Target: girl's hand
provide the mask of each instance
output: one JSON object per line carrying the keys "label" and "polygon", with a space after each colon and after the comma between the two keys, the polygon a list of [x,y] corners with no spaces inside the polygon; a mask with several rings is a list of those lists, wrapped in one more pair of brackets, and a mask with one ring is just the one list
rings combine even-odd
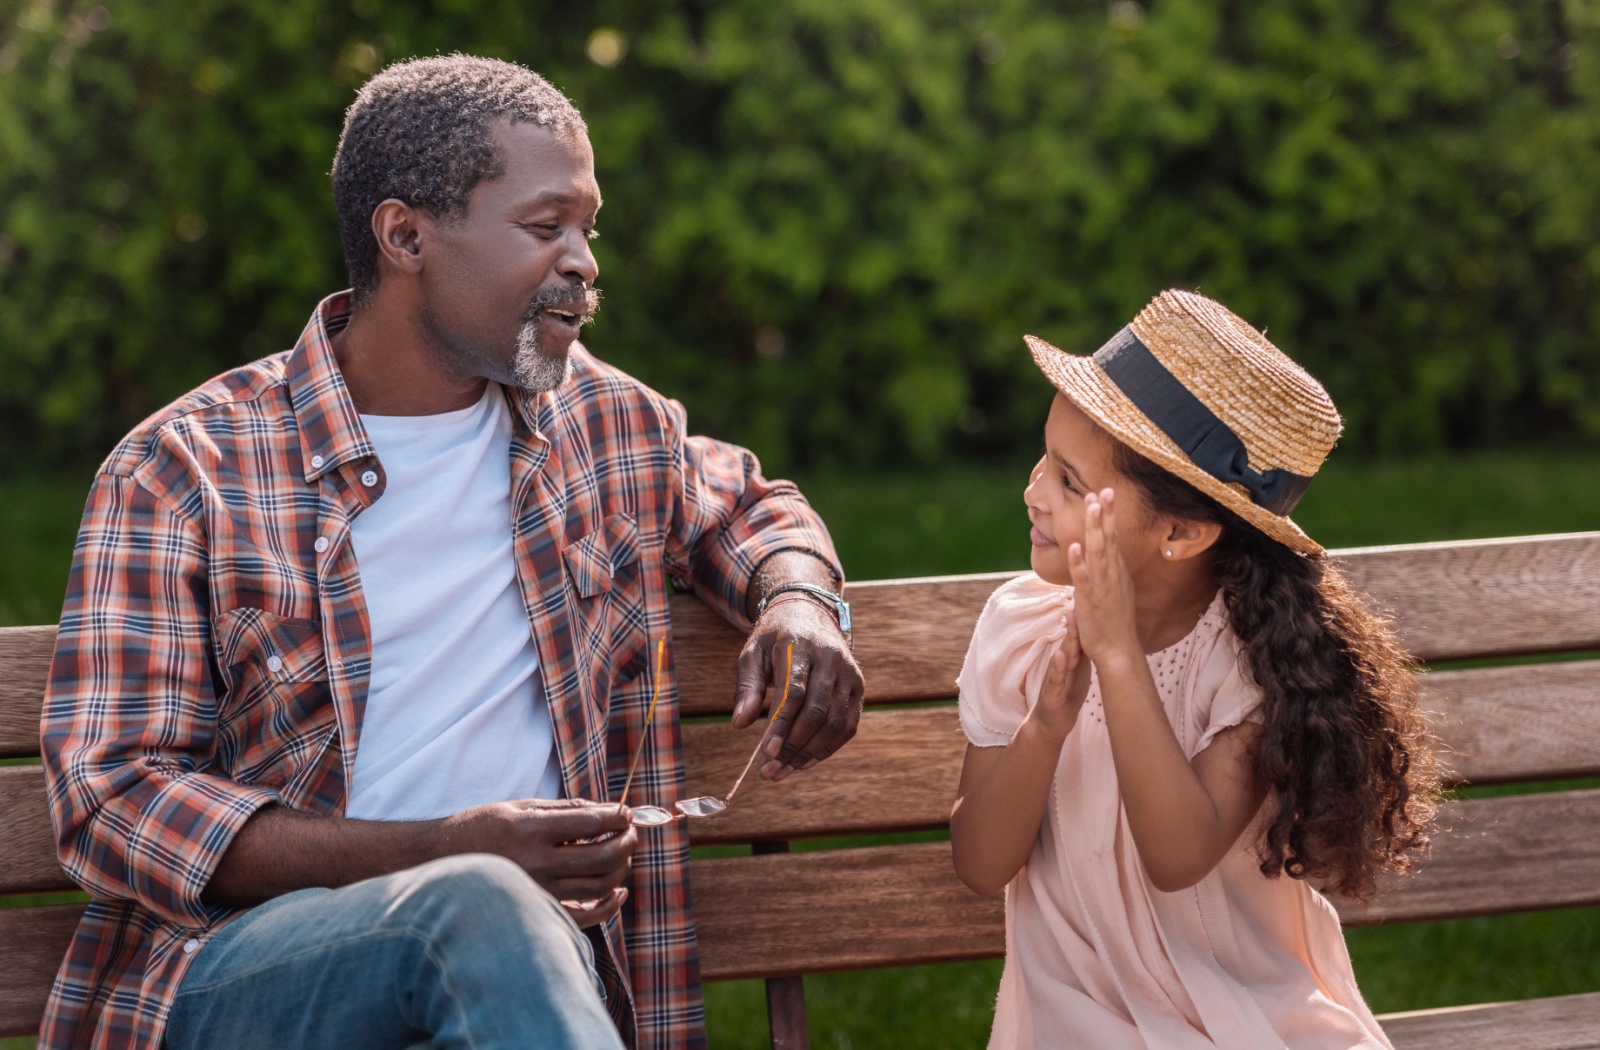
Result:
{"label": "girl's hand", "polygon": [[1109,488],[1085,496],[1085,543],[1072,543],[1068,550],[1068,565],[1074,588],[1075,621],[1082,652],[1097,664],[1118,660],[1143,660],[1142,649],[1138,635],[1133,582],[1117,542],[1113,490]]}
{"label": "girl's hand", "polygon": [[1050,653],[1041,692],[1008,745],[988,747],[968,746],[949,827],[956,874],[975,892],[986,895],[1001,892],[1025,865],[1037,841],[1063,747],[1086,697],[1089,681],[1089,662],[1083,659],[1074,617],[1069,613],[1066,634],[1056,651]]}
{"label": "girl's hand", "polygon": [[1040,729],[1053,738],[1062,739],[1072,730],[1086,695],[1089,679],[1080,644],[1075,614],[1068,613],[1067,633],[1057,650],[1050,655],[1047,672],[1037,701],[1029,713],[1029,718],[1038,724]]}

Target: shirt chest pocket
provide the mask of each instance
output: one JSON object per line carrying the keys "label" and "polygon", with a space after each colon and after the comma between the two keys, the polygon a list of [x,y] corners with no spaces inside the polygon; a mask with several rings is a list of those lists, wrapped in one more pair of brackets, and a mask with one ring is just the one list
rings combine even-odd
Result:
{"label": "shirt chest pocket", "polygon": [[608,516],[599,527],[566,547],[564,557],[567,577],[575,596],[573,624],[581,658],[595,670],[598,681],[612,687],[635,678],[646,666],[649,641],[641,536],[635,519],[625,513]]}
{"label": "shirt chest pocket", "polygon": [[319,621],[282,617],[258,608],[236,608],[225,613],[213,623],[217,662],[221,678],[217,764],[221,771],[242,783],[286,788],[327,745],[337,724],[328,677],[328,664]]}

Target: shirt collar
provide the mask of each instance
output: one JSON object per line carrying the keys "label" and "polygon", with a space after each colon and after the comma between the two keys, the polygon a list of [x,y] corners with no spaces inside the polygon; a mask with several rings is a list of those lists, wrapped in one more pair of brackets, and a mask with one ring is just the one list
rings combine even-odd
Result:
{"label": "shirt collar", "polygon": [[328,296],[316,308],[287,361],[287,378],[290,401],[297,419],[305,480],[312,483],[344,462],[375,456],[375,449],[365,431],[341,373],[330,340],[348,324],[351,308],[351,292],[345,291]]}
{"label": "shirt collar", "polygon": [[[287,374],[290,400],[298,422],[304,477],[312,483],[344,462],[375,457],[377,453],[362,424],[339,367],[330,341],[349,323],[353,298],[349,290],[331,294],[317,305],[288,359]],[[536,394],[520,388],[506,388],[506,394],[525,429],[537,442],[541,442],[540,413],[554,398],[551,392]]]}

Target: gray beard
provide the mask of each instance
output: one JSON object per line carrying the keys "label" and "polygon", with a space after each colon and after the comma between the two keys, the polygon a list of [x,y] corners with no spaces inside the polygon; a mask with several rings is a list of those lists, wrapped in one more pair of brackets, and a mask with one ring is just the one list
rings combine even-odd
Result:
{"label": "gray beard", "polygon": [[570,360],[568,355],[554,357],[543,352],[539,345],[539,321],[535,319],[524,323],[519,330],[512,362],[512,378],[517,386],[534,393],[542,393],[552,391],[560,387],[570,375]]}

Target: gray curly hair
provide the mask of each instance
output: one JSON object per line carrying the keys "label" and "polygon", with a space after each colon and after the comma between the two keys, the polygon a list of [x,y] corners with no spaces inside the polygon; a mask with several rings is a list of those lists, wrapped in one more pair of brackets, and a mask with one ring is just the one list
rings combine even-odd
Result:
{"label": "gray curly hair", "polygon": [[393,197],[446,221],[464,214],[471,190],[480,182],[500,175],[503,162],[487,130],[496,117],[538,125],[559,133],[585,135],[588,129],[572,102],[544,78],[524,66],[498,60],[455,54],[400,62],[383,69],[365,84],[348,110],[331,174],[343,248],[356,304],[367,302],[378,285],[377,244],[371,229],[371,215],[380,202]]}

